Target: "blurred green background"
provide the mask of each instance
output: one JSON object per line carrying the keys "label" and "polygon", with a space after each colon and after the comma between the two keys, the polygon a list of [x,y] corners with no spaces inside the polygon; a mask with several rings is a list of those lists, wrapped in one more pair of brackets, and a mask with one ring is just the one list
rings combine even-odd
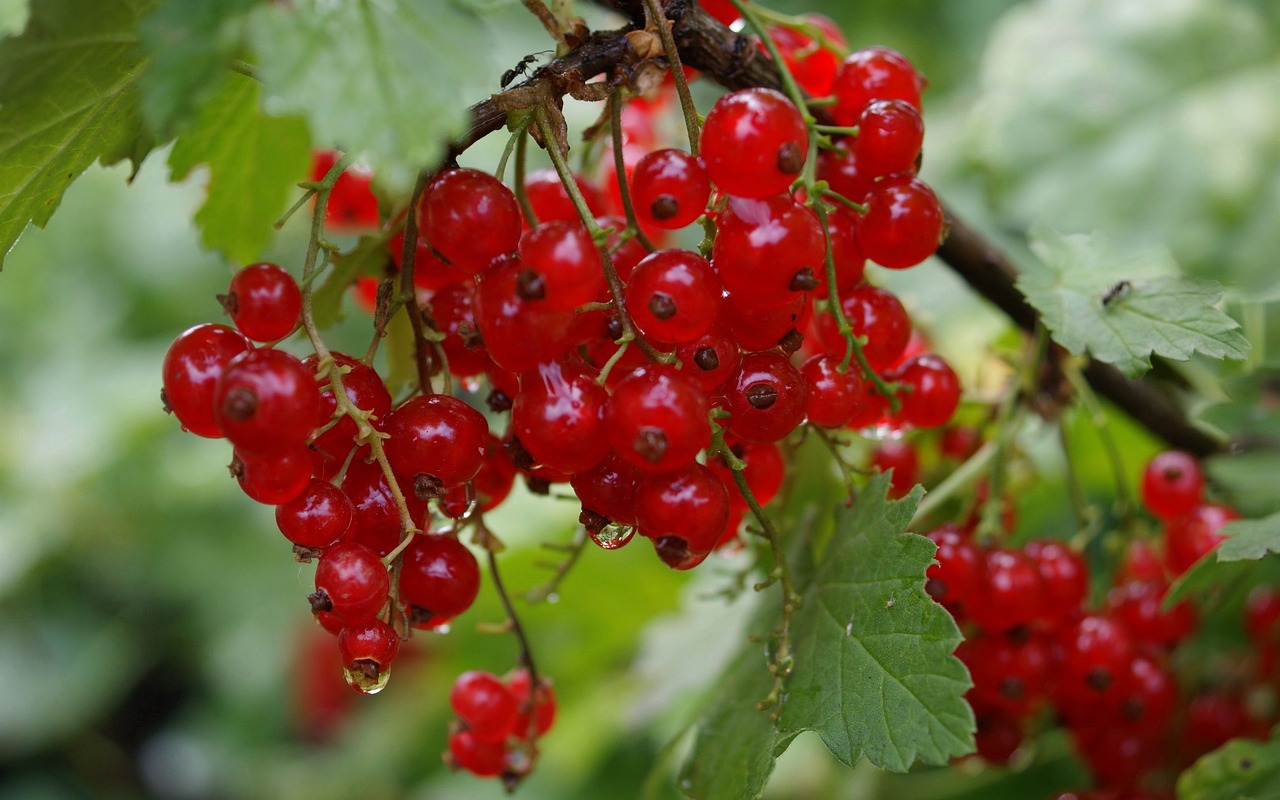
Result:
{"label": "blurred green background", "polygon": [[[448,635],[418,636],[380,697],[359,697],[342,685],[335,649],[306,613],[312,567],[295,564],[269,510],[250,503],[226,474],[227,445],[186,435],[159,408],[159,371],[165,349],[181,329],[222,316],[213,296],[225,288],[230,267],[201,249],[190,219],[202,200],[201,176],[170,186],[162,153],[156,153],[130,184],[125,169],[92,169],[69,191],[48,229],[27,231],[0,272],[0,780],[0,798],[485,798],[503,794],[496,783],[448,773],[441,764],[451,680],[464,669],[506,670],[516,655],[510,637],[478,633],[474,625],[503,619],[490,590]],[[1061,231],[1104,230],[1128,244],[1165,243],[1190,273],[1223,281],[1256,342],[1272,338],[1265,313],[1277,286],[1272,262],[1280,241],[1280,67],[1276,3],[1215,0],[1013,0],[828,2],[777,2],[780,11],[821,11],[841,22],[853,47],[882,43],[905,52],[928,75],[926,179],[983,230],[1027,261],[1022,235],[1031,222],[1048,220]],[[675,797],[669,774],[697,699],[741,638],[752,595],[730,605],[708,596],[729,585],[744,558],[717,559],[689,575],[671,573],[641,544],[608,553],[588,547],[554,603],[523,605],[542,670],[556,678],[562,711],[523,798]],[[1060,741],[1048,741],[1031,770],[1012,776],[976,767],[899,779],[838,765],[815,739],[802,736],[778,765],[768,797],[1036,797],[1080,780]],[[985,346],[1003,330],[1003,322],[936,263],[893,277],[893,285],[974,387],[982,385]],[[513,548],[504,558],[507,581],[518,594],[550,577],[544,563],[564,556],[543,546],[572,540],[576,505],[522,494],[493,516],[493,527]],[[499,33],[493,60],[506,64],[543,47],[520,7],[499,3],[488,19]],[[1062,503],[1032,503],[1024,511],[1024,526],[1045,530],[1068,523]],[[271,256],[296,270],[306,240],[296,227],[285,230]],[[2,2],[0,30],[13,30],[22,3]],[[1039,493],[1060,497],[1061,483],[1048,462]],[[365,341],[358,313],[333,338]],[[1129,455],[1138,463],[1155,444],[1135,433]],[[1091,464],[1092,490],[1105,493],[1110,474]]]}

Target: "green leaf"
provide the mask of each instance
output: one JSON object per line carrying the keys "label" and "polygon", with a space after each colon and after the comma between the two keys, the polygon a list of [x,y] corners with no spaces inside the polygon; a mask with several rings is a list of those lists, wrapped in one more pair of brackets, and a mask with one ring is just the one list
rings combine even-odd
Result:
{"label": "green leaf", "polygon": [[879,767],[902,772],[918,760],[937,765],[973,750],[974,717],[962,694],[971,686],[965,667],[952,654],[962,637],[952,617],[924,592],[925,573],[937,548],[926,538],[905,532],[923,493],[919,486],[902,501],[887,501],[888,476],[879,474],[863,488],[852,508],[837,507],[835,530],[791,624],[795,663],[779,725],[783,732],[817,731],[832,753],[850,766],[862,755]]}
{"label": "green leaf", "polygon": [[1239,588],[1252,570],[1253,564],[1270,553],[1280,553],[1280,512],[1262,519],[1233,521],[1223,526],[1220,533],[1228,537],[1212,551],[1200,559],[1172,584],[1162,604],[1167,609],[1188,596],[1206,596],[1221,590],[1233,590]]}
{"label": "green leaf", "polygon": [[1040,314],[1055,341],[1079,356],[1087,351],[1096,359],[1113,364],[1126,374],[1134,377],[1149,369],[1152,354],[1183,361],[1197,351],[1214,358],[1244,359],[1250,346],[1239,330],[1239,324],[1214,306],[1222,297],[1217,284],[1180,279],[1177,266],[1164,250],[1147,250],[1134,254],[1121,251],[1101,236],[1063,235],[1040,227],[1031,232],[1030,247],[1049,269],[1022,274],[1017,285]]}
{"label": "green leaf", "polygon": [[468,103],[485,98],[496,86],[496,79],[486,63],[491,47],[485,28],[475,14],[454,3],[389,0],[334,3],[323,0],[302,0],[288,4],[273,4],[256,9],[251,16],[251,38],[266,85],[268,109],[306,114],[317,142],[366,154],[381,183],[406,192],[419,168],[433,166],[443,157],[448,141],[462,133],[469,121]]}
{"label": "green leaf", "polygon": [[1261,559],[1269,553],[1280,553],[1280,514],[1274,514],[1263,519],[1251,520],[1239,520],[1227,523],[1219,532],[1227,537],[1216,549],[1218,562],[1226,562]]}
{"label": "green leaf", "polygon": [[233,59],[243,47],[247,38],[246,13],[262,0],[162,0],[160,7],[140,24],[140,34],[143,47],[151,57],[152,64],[140,80],[142,115],[152,130],[167,136],[173,133],[194,116],[202,104],[217,90]]}
{"label": "green leaf", "polygon": [[1268,742],[1245,739],[1236,739],[1199,759],[1179,777],[1177,785],[1178,800],[1272,800],[1280,796],[1280,742],[1274,738]]}
{"label": "green leaf", "polygon": [[1062,230],[1110,229],[1122,222],[1129,243],[1164,242],[1194,277],[1218,279],[1249,291],[1278,284],[1273,262],[1280,245],[1280,117],[1280,42],[1274,14],[1267,19],[1266,4],[1221,0],[1186,0],[1161,4],[1157,14],[1147,0],[1043,1],[1017,4],[993,30],[983,59],[978,96],[970,103],[964,148],[973,169],[968,177],[981,181],[1008,226],[1024,229],[1035,220],[1049,219]]}
{"label": "green leaf", "polygon": [[1222,430],[1231,438],[1243,440],[1256,445],[1268,445],[1273,450],[1280,442],[1280,367],[1267,365],[1248,374],[1227,379],[1222,387],[1230,401],[1206,407],[1199,415],[1202,420]]}
{"label": "green leaf", "polygon": [[146,63],[136,45],[138,19],[152,7],[152,0],[44,0],[33,3],[26,31],[16,38],[0,39],[0,263],[29,222],[43,228],[57,208],[67,187],[97,159],[111,163],[128,156],[137,165],[150,147],[137,111],[137,81]]}
{"label": "green leaf", "polygon": [[298,117],[277,118],[264,115],[258,107],[260,83],[236,73],[226,73],[222,87],[201,109],[191,128],[178,139],[169,157],[172,180],[183,180],[197,164],[208,164],[210,172],[207,200],[195,216],[204,244],[243,264],[255,260],[273,238],[272,223],[285,211],[293,186],[306,176],[311,159],[306,123]]}
{"label": "green leaf", "polygon": [[347,291],[359,276],[384,277],[389,257],[386,239],[380,236],[364,236],[352,250],[335,256],[329,272],[323,278],[321,284],[313,291],[312,304],[314,319],[320,328],[326,328],[340,320],[342,316],[342,301]]}

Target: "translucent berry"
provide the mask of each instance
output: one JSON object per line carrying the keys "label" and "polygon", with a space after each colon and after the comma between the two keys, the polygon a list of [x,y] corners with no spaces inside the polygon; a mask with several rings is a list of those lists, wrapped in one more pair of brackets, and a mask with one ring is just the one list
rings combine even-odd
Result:
{"label": "translucent berry", "polygon": [[389,589],[388,574],[378,555],[365,546],[351,542],[340,542],[327,549],[320,559],[316,569],[315,580],[316,592],[309,597],[314,612],[328,612],[342,620],[346,626],[367,622],[377,615],[385,605]]}
{"label": "translucent berry", "polygon": [[683,150],[664,149],[650,152],[637,163],[631,175],[630,186],[634,208],[638,217],[649,224],[663,229],[678,229],[691,224],[704,212],[711,190],[710,181],[698,159]]}
{"label": "translucent berry", "polygon": [[220,438],[222,434],[217,423],[214,406],[214,394],[217,381],[230,362],[237,356],[250,350],[252,346],[243,334],[228,326],[216,324],[202,324],[189,329],[178,336],[166,352],[162,369],[162,396],[167,407],[177,418],[184,429],[205,438]]}
{"label": "translucent berry", "polygon": [[475,670],[462,673],[456,680],[450,692],[450,705],[457,716],[478,741],[485,743],[501,743],[513,732],[518,713],[516,698],[501,679],[489,672]]}
{"label": "translucent berry", "polygon": [[321,409],[320,395],[312,371],[293,355],[276,349],[257,349],[242,354],[230,362],[217,381],[213,399],[216,420],[220,431],[239,449],[246,452],[271,452],[298,446],[305,442],[314,428]]}
{"label": "translucent berry", "polygon": [[429,395],[412,398],[389,414],[381,427],[388,436],[384,443],[387,458],[395,472],[401,479],[411,481],[418,475],[425,475],[440,482],[443,488],[459,485],[473,478],[483,463],[489,430],[484,416],[463,401],[447,395]]}
{"label": "translucent berry", "polygon": [[656,365],[635,371],[618,384],[606,408],[606,428],[611,446],[620,456],[647,471],[662,472],[685,466],[710,443],[710,430],[707,420],[709,405],[703,392],[679,371],[667,365]]}
{"label": "translucent berry", "polygon": [[837,100],[834,112],[838,125],[854,125],[865,107],[873,101],[894,99],[906,101],[918,109],[924,81],[907,58],[897,51],[883,47],[871,47],[856,52],[847,57],[838,70],[833,83],[833,90]]}
{"label": "translucent berry", "polygon": [[419,209],[419,221],[421,234],[447,263],[460,270],[471,273],[483,272],[494,259],[515,252],[522,229],[519,207],[513,193],[493,176],[470,168],[454,168],[442,172],[432,180],[423,196]]}
{"label": "translucent berry", "polygon": [[683,344],[695,340],[707,332],[715,321],[722,301],[722,287],[719,277],[708,262],[696,253],[686,250],[668,249],[651,253],[636,266],[626,286],[625,295],[627,307],[636,325],[646,337],[658,342],[673,344]]}
{"label": "translucent berry", "polygon": [[1168,450],[1158,454],[1148,463],[1143,472],[1141,489],[1143,502],[1151,513],[1162,520],[1170,520],[1191,512],[1202,500],[1204,479],[1198,463],[1190,453],[1174,450]]}
{"label": "translucent berry", "polygon": [[858,227],[858,242],[867,259],[888,268],[903,269],[917,265],[935,252],[943,236],[944,222],[941,206],[935,194],[922,180],[908,176],[895,176],[877,182],[864,199],[868,209]]}
{"label": "translucent berry", "polygon": [[785,192],[802,171],[808,152],[808,132],[799,110],[780,92],[765,88],[750,88],[720,97],[706,116],[701,135],[701,151],[706,171],[712,182],[725,192],[740,197],[765,198]]}
{"label": "translucent berry", "polygon": [[418,534],[404,550],[400,581],[400,600],[406,604],[410,624],[417,628],[436,629],[446,624],[454,617],[470,608],[478,593],[480,581],[479,565],[474,555],[456,539],[449,536],[430,534]]}
{"label": "translucent berry", "polygon": [[793,431],[804,419],[807,394],[806,384],[800,373],[781,352],[766,351],[744,355],[737,371],[726,389],[725,406],[730,413],[726,428],[735,436],[742,440],[763,442],[778,441]]}
{"label": "translucent berry", "polygon": [[235,325],[248,338],[261,343],[282,338],[292,331],[297,324],[302,305],[300,289],[291,274],[276,264],[258,263],[244,267],[233,276],[227,294],[219,298]]}

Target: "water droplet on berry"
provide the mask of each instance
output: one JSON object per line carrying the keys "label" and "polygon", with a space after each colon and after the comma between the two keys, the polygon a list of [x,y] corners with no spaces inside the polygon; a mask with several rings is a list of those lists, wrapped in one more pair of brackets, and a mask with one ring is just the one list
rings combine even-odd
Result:
{"label": "water droplet on berry", "polygon": [[389,680],[390,673],[389,669],[373,671],[372,676],[369,671],[348,669],[344,668],[343,673],[348,685],[357,691],[364,694],[377,694],[385,688]]}
{"label": "water droplet on berry", "polygon": [[608,524],[595,533],[591,534],[592,541],[602,549],[609,550],[618,549],[630,542],[635,533],[635,527],[616,524]]}

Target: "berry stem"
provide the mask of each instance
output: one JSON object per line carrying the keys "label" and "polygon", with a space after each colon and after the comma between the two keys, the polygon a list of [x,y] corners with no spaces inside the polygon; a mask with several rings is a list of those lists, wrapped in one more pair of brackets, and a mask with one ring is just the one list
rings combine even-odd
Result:
{"label": "berry stem", "polygon": [[997,443],[989,440],[954,470],[941,482],[926,494],[919,504],[908,529],[918,528],[945,503],[959,493],[968,491],[990,467],[999,452]]}
{"label": "berry stem", "polygon": [[525,179],[527,171],[528,125],[527,123],[516,133],[514,192],[519,206],[530,228],[537,227],[538,220],[527,194]]}
{"label": "berry stem", "polygon": [[857,203],[847,198],[843,195],[827,188],[824,181],[815,185],[816,192],[823,198],[833,200],[844,205],[860,215],[865,215],[868,209],[867,204]]}
{"label": "berry stem", "polygon": [[556,548],[564,550],[569,554],[564,559],[554,565],[554,574],[548,581],[527,591],[525,597],[527,602],[532,603],[544,602],[558,591],[559,587],[570,570],[577,562],[585,548],[588,537],[585,528],[580,528],[575,532],[574,539],[566,546]]}
{"label": "berry stem", "polygon": [[655,0],[644,0],[646,16],[652,27],[656,28],[672,73],[679,99],[689,141],[690,153],[695,157],[699,155],[700,139],[700,117],[690,91],[679,52],[671,32],[671,24]]}
{"label": "berry stem", "polygon": [[428,341],[435,351],[436,357],[442,360],[442,393],[451,394],[451,378],[438,335],[427,335],[428,328],[432,334],[438,334],[426,322],[420,306],[417,301],[414,274],[418,235],[417,216],[416,210],[431,177],[428,171],[419,172],[409,203],[404,232],[399,291],[396,301],[403,304],[413,331],[414,352],[419,388],[425,394],[432,394],[430,359],[427,353]]}
{"label": "berry stem", "polygon": [[819,47],[833,52],[843,60],[849,53],[847,47],[842,46],[831,40],[821,28],[803,17],[790,15],[762,6],[757,6],[755,10],[760,18],[777,25],[795,30],[808,36]]}
{"label": "berry stem", "polygon": [[494,177],[499,181],[503,181],[507,164],[519,141],[525,137],[529,126],[532,121],[532,115],[525,113],[509,137],[494,173]]}
{"label": "berry stem", "polygon": [[626,172],[623,145],[621,111],[623,105],[620,93],[614,92],[608,98],[614,167],[627,225],[623,235],[634,234],[647,252],[653,252],[656,248],[640,228],[635,213]]}
{"label": "berry stem", "polygon": [[596,222],[584,198],[564,157],[555,144],[557,140],[544,106],[535,107],[534,114],[547,151],[567,193],[574,205],[584,226],[595,244],[600,256],[607,283],[625,335],[630,335],[637,345],[651,361],[658,363],[672,363],[675,355],[660,352],[638,336],[625,305],[623,284],[613,265],[607,246],[607,236]]}

